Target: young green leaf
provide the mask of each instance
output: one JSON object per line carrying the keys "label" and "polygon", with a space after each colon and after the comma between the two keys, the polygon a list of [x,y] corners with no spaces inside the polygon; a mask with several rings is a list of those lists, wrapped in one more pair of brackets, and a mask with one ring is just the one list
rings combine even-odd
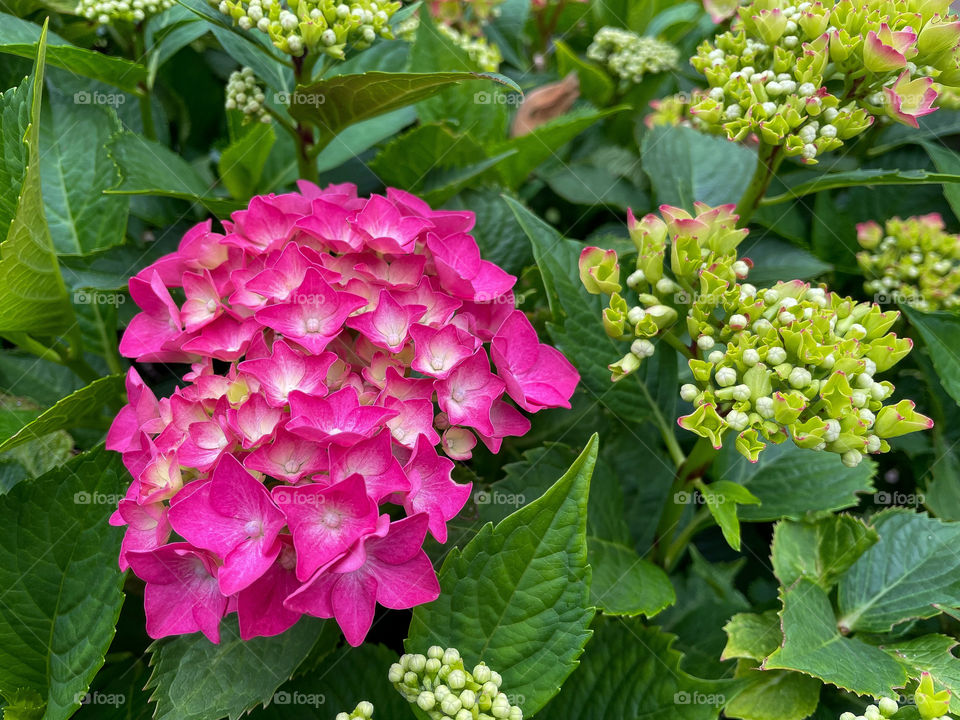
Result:
{"label": "young green leaf", "polygon": [[947,312],[935,312],[925,313],[905,305],[902,309],[908,320],[919,332],[925,342],[939,379],[944,388],[956,402],[960,404],[960,316]]}
{"label": "young green leaf", "polygon": [[709,484],[699,484],[698,486],[705,499],[708,509],[723,533],[725,539],[732,548],[739,551],[740,547],[740,530],[737,512],[739,505],[758,505],[761,501],[742,485],[728,481],[717,481]]}
{"label": "young green leaf", "polygon": [[677,600],[670,579],[663,570],[649,561],[642,558],[631,548],[591,536],[588,540],[588,559],[592,569],[591,600],[604,614],[626,616],[643,615],[650,619]]}
{"label": "young green leaf", "polygon": [[805,577],[816,582],[826,590],[831,589],[839,579],[861,555],[877,542],[879,537],[876,531],[858,518],[844,514],[827,516],[815,521],[782,521],[775,527],[772,549],[773,572],[784,586],[791,586],[799,577]]}
{"label": "young green leaf", "polygon": [[522,698],[523,713],[531,715],[548,703],[574,668],[591,631],[587,630],[594,613],[588,594],[590,578],[586,544],[587,498],[597,453],[597,439],[595,435],[573,465],[544,495],[496,525],[486,524],[462,551],[453,549],[440,569],[441,596],[436,602],[415,608],[406,645],[408,652],[423,652],[431,645],[457,648],[470,664],[483,661],[502,674],[505,686]]}

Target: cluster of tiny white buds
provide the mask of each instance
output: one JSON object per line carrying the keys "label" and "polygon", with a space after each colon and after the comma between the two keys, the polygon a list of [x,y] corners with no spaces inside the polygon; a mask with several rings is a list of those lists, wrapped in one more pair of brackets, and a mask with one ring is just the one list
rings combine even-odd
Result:
{"label": "cluster of tiny white buds", "polygon": [[106,25],[116,21],[139,23],[152,16],[160,13],[173,6],[175,0],[79,0],[75,13],[101,25]]}
{"label": "cluster of tiny white buds", "polygon": [[242,69],[231,73],[226,88],[225,109],[230,110],[238,110],[246,116],[244,121],[255,120],[266,123],[271,122],[271,118],[265,107],[265,96],[251,67],[243,67]]}

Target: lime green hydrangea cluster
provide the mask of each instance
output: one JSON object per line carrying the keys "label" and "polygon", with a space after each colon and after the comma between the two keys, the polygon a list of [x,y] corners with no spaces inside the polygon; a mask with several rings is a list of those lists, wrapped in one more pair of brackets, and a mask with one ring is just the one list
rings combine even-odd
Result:
{"label": "lime green hydrangea cluster", "polygon": [[644,118],[645,125],[649,128],[660,126],[687,126],[706,131],[709,129],[704,122],[691,112],[691,108],[701,100],[704,94],[698,90],[694,90],[690,93],[681,93],[657,99],[650,102],[651,111]]}
{"label": "lime green hydrangea cluster", "polygon": [[960,235],[946,233],[943,218],[937,213],[903,219],[896,217],[887,221],[884,228],[874,221],[858,224],[858,241],[865,250],[857,254],[857,260],[867,279],[864,285],[866,292],[874,294],[875,301],[883,303],[906,303],[922,311],[956,310],[960,305]]}
{"label": "lime green hydrangea cluster", "polygon": [[[500,49],[496,44],[490,42],[483,34],[483,22],[499,14],[498,2],[479,3],[472,5],[470,14],[465,13],[461,3],[440,2],[431,4],[431,12],[435,17],[437,30],[457,47],[465,51],[477,68],[485,72],[497,72],[503,59]],[[396,35],[406,41],[413,42],[420,24],[419,14],[413,14],[396,26]],[[454,5],[459,7],[455,10],[450,7]]]}
{"label": "lime green hydrangea cluster", "polygon": [[367,701],[360,701],[352,713],[341,712],[337,714],[335,720],[370,720],[373,718],[374,710],[373,704]]}
{"label": "lime green hydrangea cluster", "polygon": [[960,83],[960,24],[950,12],[949,0],[847,0],[792,3],[788,0],[756,0],[739,8],[733,29],[701,44],[691,64],[709,80],[709,94],[692,109],[715,131],[739,140],[754,134],[770,146],[782,147],[784,154],[812,162],[822,153],[836,149],[871,125],[875,116],[886,115],[902,123],[917,126],[917,118],[932,112],[937,93],[936,84],[952,86]]}
{"label": "lime green hydrangea cluster", "polygon": [[[950,692],[946,690],[936,691],[931,675],[925,671],[922,675],[913,699],[913,703],[921,720],[952,720],[948,712],[950,701]],[[885,697],[880,699],[876,705],[868,705],[863,714],[858,716],[851,712],[841,714],[839,720],[886,720],[894,717],[900,709],[899,703],[894,699]]]}
{"label": "lime green hydrangea cluster", "polygon": [[406,654],[391,666],[388,676],[396,688],[411,704],[415,704],[433,720],[522,720],[523,714],[519,706],[512,705],[508,696],[501,691],[502,677],[483,663],[476,665],[471,672],[467,670],[458,651],[434,646],[425,654]]}
{"label": "lime green hydrangea cluster", "polygon": [[174,4],[174,0],[80,0],[75,9],[76,14],[101,25],[106,25],[116,21],[139,23],[147,18],[165,11]]}
{"label": "lime green hydrangea cluster", "polygon": [[489,43],[482,34],[472,35],[460,31],[449,25],[440,24],[437,29],[441,34],[447,37],[452,43],[466,52],[472,62],[481,70],[487,72],[497,72],[503,59],[500,50],[496,45]]}
{"label": "lime green hydrangea cluster", "polygon": [[736,449],[753,462],[767,445],[791,438],[798,447],[837,453],[849,467],[858,465],[865,454],[889,451],[888,438],[931,427],[933,422],[916,412],[910,400],[884,405],[894,390],[892,383],[874,379],[909,353],[913,343],[888,332],[900,313],[882,311],[878,304],[858,302],[796,280],[761,290],[746,282],[750,261],[738,259],[736,248],[749,231],[737,228],[732,205],[713,208],[698,204],[696,216],[668,206],[661,207],[662,218],[650,214],[638,222],[630,214],[628,226],[637,251],[636,269],[625,279],[636,305],[621,294],[619,261],[614,251],[588,248],[581,255],[580,276],[588,292],[611,295],[609,306],[603,310],[603,326],[610,337],[631,342],[630,352],[609,366],[615,381],[635,371],[655,350],[654,339],[664,341],[685,352],[693,381],[680,387],[680,396],[695,407],[691,414],[678,419],[679,425],[721,447],[725,436],[734,433]]}
{"label": "lime green hydrangea cluster", "polygon": [[244,122],[256,121],[268,123],[272,120],[264,107],[265,97],[262,87],[258,84],[254,71],[249,67],[244,67],[240,70],[231,73],[226,88],[225,109],[230,110],[238,110],[245,115]]}
{"label": "lime green hydrangea cluster", "polygon": [[588,58],[605,66],[611,74],[619,78],[626,84],[640,83],[646,74],[658,73],[677,68],[680,57],[678,49],[669,43],[652,37],[642,36],[627,30],[611,27],[603,27],[596,34],[586,53]]}
{"label": "lime green hydrangea cluster", "polygon": [[389,19],[402,5],[397,1],[353,0],[347,3],[334,0],[209,0],[225,15],[229,15],[238,26],[246,30],[256,29],[268,35],[272,43],[283,52],[298,58],[306,53],[323,53],[338,59],[344,58],[347,45],[361,50],[371,45],[377,37],[392,38]]}

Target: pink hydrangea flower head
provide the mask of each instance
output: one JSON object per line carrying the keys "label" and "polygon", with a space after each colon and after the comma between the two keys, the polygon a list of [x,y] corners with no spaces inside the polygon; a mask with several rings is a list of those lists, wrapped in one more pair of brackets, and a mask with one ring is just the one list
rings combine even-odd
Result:
{"label": "pink hydrangea flower head", "polygon": [[445,543],[448,524],[466,504],[472,487],[453,480],[454,461],[468,460],[479,441],[496,453],[505,438],[529,431],[528,413],[548,407],[567,407],[579,376],[557,350],[541,342],[511,293],[516,279],[482,256],[471,232],[476,218],[468,211],[435,211],[420,198],[395,189],[363,199],[349,183],[322,188],[301,181],[298,192],[255,198],[216,234],[208,221],[189,230],[175,252],[156,261],[130,281],[131,294],[141,309],[126,330],[120,349],[138,362],[189,363],[180,388],[159,400],[132,368],[127,377],[128,402],[109,429],[107,447],[121,453],[133,483],[109,522],[126,528],[119,562],[146,582],[147,631],[155,637],[200,631],[217,643],[221,617],[236,611],[243,639],[284,633],[304,613],[336,619],[351,644],[360,644],[370,628],[376,604],[399,610],[436,599],[439,589],[434,568],[422,548],[426,533]]}

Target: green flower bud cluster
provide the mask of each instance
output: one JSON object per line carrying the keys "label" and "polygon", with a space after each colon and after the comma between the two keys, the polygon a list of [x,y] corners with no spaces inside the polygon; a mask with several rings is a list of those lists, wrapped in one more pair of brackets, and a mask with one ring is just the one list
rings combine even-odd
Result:
{"label": "green flower bud cluster", "polygon": [[813,164],[821,153],[834,150],[869,127],[876,116],[883,115],[916,127],[916,118],[933,111],[931,105],[936,96],[934,78],[946,85],[960,84],[960,25],[950,13],[949,0],[833,0],[793,3],[788,0],[756,0],[740,8],[732,29],[701,45],[691,62],[707,79],[711,90],[693,109],[712,129],[739,141],[753,134],[769,145],[783,147],[783,153]]}
{"label": "green flower bud cluster", "polygon": [[690,109],[704,97],[704,93],[698,89],[689,94],[681,93],[654,100],[650,102],[651,111],[644,119],[646,126],[651,129],[658,126],[687,126],[706,131],[710,130],[705,123],[692,113]]}
{"label": "green flower bud cluster", "polygon": [[677,68],[680,57],[678,49],[670,43],[614,27],[603,27],[596,34],[586,53],[588,58],[604,65],[610,73],[619,78],[626,84],[640,83],[646,74],[662,72]]}
{"label": "green flower bud cluster", "polygon": [[708,439],[719,449],[727,432],[736,433],[735,448],[754,462],[768,442],[779,443],[791,438],[798,447],[837,453],[849,467],[859,464],[865,454],[889,451],[888,438],[931,427],[933,422],[916,412],[910,400],[884,405],[895,389],[891,383],[873,379],[911,352],[912,342],[888,332],[900,313],[882,311],[878,304],[857,302],[797,280],[760,290],[745,282],[751,263],[737,256],[736,248],[749,231],[736,228],[737,218],[731,205],[711,208],[698,203],[696,216],[666,205],[660,208],[663,219],[651,214],[638,221],[628,214],[628,228],[637,250],[636,269],[627,276],[625,292],[615,251],[587,247],[580,257],[580,277],[588,292],[611,296],[601,318],[608,336],[631,343],[629,353],[609,366],[614,382],[637,370],[654,351],[656,337],[685,352],[694,381],[681,387],[680,396],[695,407],[693,412],[677,421],[682,427]]}
{"label": "green flower bud cluster", "polygon": [[500,15],[502,0],[473,0],[467,3],[460,0],[430,0],[429,7],[432,16],[443,23],[460,27],[465,27],[470,24],[487,22]]}
{"label": "green flower bud cluster", "polygon": [[225,109],[230,110],[239,110],[245,115],[244,123],[254,120],[267,123],[272,121],[264,106],[265,97],[263,90],[258,84],[253,70],[249,67],[244,67],[240,70],[231,73],[226,89]]}
{"label": "green flower bud cluster", "polygon": [[[712,289],[719,303],[695,303],[687,319],[688,330],[701,351],[688,363],[695,382],[681,387],[681,396],[694,404],[695,412],[678,420],[680,425],[720,446],[726,431],[737,433],[735,447],[753,462],[768,441],[779,443],[790,437],[798,447],[837,453],[848,467],[858,466],[865,454],[889,451],[888,438],[931,427],[933,422],[916,412],[910,400],[884,405],[895,389],[890,382],[874,380],[876,375],[889,369],[912,350],[912,342],[887,332],[900,315],[896,311],[884,312],[874,303],[860,303],[797,280],[758,290],[748,285],[718,283],[704,272],[700,283]],[[719,309],[725,319],[714,320]]]}
{"label": "green flower bud cluster", "polygon": [[348,2],[333,0],[209,0],[225,15],[229,15],[238,26],[246,30],[256,29],[268,35],[273,44],[282,51],[296,57],[312,52],[323,53],[338,59],[344,59],[347,45],[357,49],[363,49],[373,44],[377,37],[392,38],[389,22],[391,16],[402,6],[397,0],[352,0]]}
{"label": "green flower bud cluster", "polygon": [[373,718],[374,710],[373,704],[367,701],[361,701],[356,707],[354,711],[350,714],[343,712],[337,714],[335,720],[370,720]]}
{"label": "green flower bud cluster", "polygon": [[139,23],[149,17],[160,13],[168,9],[174,4],[174,0],[79,0],[75,10],[76,14],[101,25],[107,25],[114,21],[121,21],[135,23]]}
{"label": "green flower bud cluster", "polygon": [[857,254],[857,260],[867,279],[864,285],[866,292],[873,293],[876,302],[904,302],[922,311],[945,310],[956,310],[960,305],[960,235],[946,233],[943,218],[937,213],[903,219],[895,217],[887,221],[884,228],[872,221],[857,225],[859,243],[865,250]]}
{"label": "green flower bud cluster", "polygon": [[487,72],[497,72],[503,59],[499,48],[490,42],[481,34],[471,35],[460,31],[449,25],[441,24],[436,27],[440,33],[449,39],[452,43],[466,52],[473,63],[481,70]]}
{"label": "green flower bud cluster", "polygon": [[522,708],[511,704],[508,696],[501,691],[501,676],[482,663],[475,666],[471,672],[467,670],[457,649],[432,646],[426,654],[405,654],[389,670],[388,678],[405,698],[434,720],[523,720]]}
{"label": "green flower bud cluster", "polygon": [[[952,720],[948,713],[950,698],[950,692],[944,689],[936,693],[930,673],[924,672],[914,696],[914,704],[922,720]],[[891,698],[884,697],[876,704],[868,705],[861,716],[850,712],[841,713],[839,720],[886,720],[895,716],[900,708],[898,702]]]}

